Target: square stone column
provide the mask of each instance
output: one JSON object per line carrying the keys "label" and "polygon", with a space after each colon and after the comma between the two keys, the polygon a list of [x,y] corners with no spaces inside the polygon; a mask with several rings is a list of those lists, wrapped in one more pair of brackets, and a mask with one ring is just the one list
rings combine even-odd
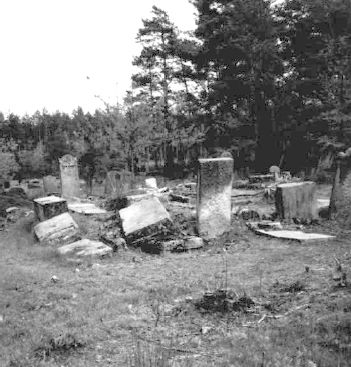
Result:
{"label": "square stone column", "polygon": [[199,165],[197,187],[197,227],[199,235],[206,239],[214,238],[230,230],[231,224],[231,195],[233,175],[233,166],[234,162],[232,158],[221,158],[199,159]]}

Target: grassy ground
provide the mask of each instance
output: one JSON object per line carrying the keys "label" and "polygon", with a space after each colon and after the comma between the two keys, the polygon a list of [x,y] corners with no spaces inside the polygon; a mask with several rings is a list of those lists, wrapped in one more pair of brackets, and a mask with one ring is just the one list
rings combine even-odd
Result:
{"label": "grassy ground", "polygon": [[[209,245],[203,250],[191,253],[151,256],[133,250],[117,253],[110,259],[89,261],[79,264],[69,263],[57,257],[54,249],[41,246],[36,243],[31,232],[31,218],[25,218],[0,235],[0,366],[78,366],[309,366],[349,366],[351,359],[351,287],[338,288],[332,278],[332,271],[335,266],[334,255],[340,260],[351,278],[350,269],[351,259],[349,233],[338,233],[338,240],[332,242],[301,244],[258,237],[247,230],[242,223],[234,223],[232,233],[221,242]],[[230,313],[205,311],[195,307],[194,300],[201,298],[205,291],[225,287],[233,290],[238,297],[245,295],[256,303],[250,309]],[[330,224],[316,229],[329,233],[336,232],[336,227]],[[59,279],[56,283],[50,279],[53,275]]]}

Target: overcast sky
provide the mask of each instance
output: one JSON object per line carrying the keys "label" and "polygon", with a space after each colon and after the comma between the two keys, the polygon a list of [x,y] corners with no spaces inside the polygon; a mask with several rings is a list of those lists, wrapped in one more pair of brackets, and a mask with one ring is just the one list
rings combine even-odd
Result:
{"label": "overcast sky", "polygon": [[130,87],[131,65],[133,56],[137,55],[139,49],[135,42],[135,37],[142,24],[141,18],[149,18],[151,7],[155,5],[167,11],[172,21],[182,30],[190,30],[195,28],[194,7],[186,0],[0,0],[0,50],[1,54],[0,71],[0,109],[6,116],[10,111],[21,115],[45,108],[50,112],[58,110],[70,113],[79,105],[86,111],[92,111],[103,106],[101,101],[93,95],[99,95],[110,103],[116,103],[117,97],[121,103],[125,90]]}

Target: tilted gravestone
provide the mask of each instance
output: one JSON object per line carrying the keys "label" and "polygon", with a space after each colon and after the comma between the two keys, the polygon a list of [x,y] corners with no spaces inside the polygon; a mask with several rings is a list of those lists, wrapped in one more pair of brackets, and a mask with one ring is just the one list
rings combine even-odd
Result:
{"label": "tilted gravestone", "polygon": [[234,162],[232,158],[226,157],[221,158],[207,159],[199,159],[199,164],[197,190],[197,227],[200,236],[208,239],[216,237],[230,230],[231,222],[231,194],[233,175],[233,166]]}
{"label": "tilted gravestone", "polygon": [[61,189],[61,193],[63,197],[67,198],[80,197],[80,185],[78,171],[78,167],[77,158],[68,154],[59,159],[60,167]]}

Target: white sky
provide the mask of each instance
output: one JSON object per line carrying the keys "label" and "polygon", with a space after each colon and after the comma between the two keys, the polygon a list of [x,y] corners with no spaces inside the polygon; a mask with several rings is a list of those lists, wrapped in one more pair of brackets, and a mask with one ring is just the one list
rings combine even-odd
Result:
{"label": "white sky", "polygon": [[148,18],[153,4],[168,12],[171,20],[182,30],[195,29],[194,7],[186,0],[0,0],[0,110],[6,115],[11,112],[22,115],[46,108],[50,113],[58,110],[70,113],[78,106],[83,107],[84,111],[92,111],[103,106],[102,102],[93,95],[98,95],[111,104],[116,104],[117,98],[121,102],[125,92],[130,86],[130,78],[133,71],[131,63],[134,56],[138,54],[139,48],[135,42],[136,35],[142,24],[141,18]]}

